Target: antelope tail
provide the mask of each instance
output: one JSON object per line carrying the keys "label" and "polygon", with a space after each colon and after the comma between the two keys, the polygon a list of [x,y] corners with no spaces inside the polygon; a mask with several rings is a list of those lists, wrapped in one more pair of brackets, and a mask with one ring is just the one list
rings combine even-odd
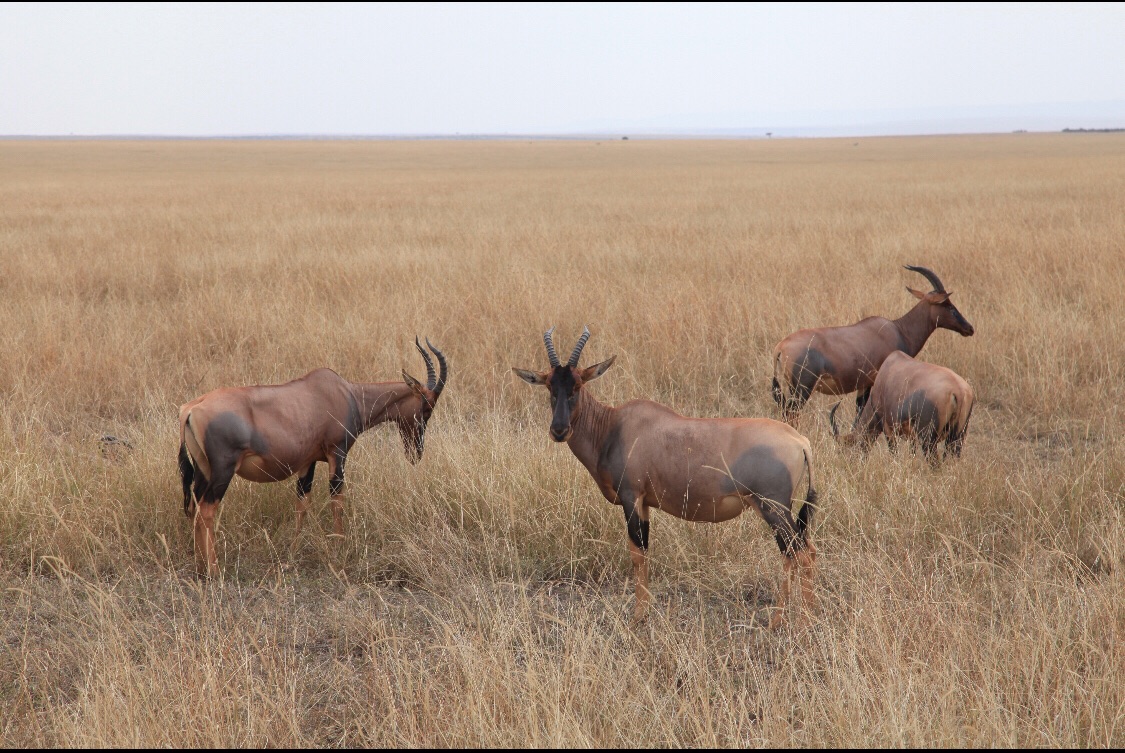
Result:
{"label": "antelope tail", "polygon": [[192,462],[187,452],[184,440],[182,439],[179,449],[178,460],[183,489],[184,499],[184,508],[186,513],[190,508],[192,491],[192,485],[194,480],[195,470]]}
{"label": "antelope tail", "polygon": [[189,413],[184,420],[183,437],[182,437],[185,448],[190,459],[194,464],[196,473],[201,473],[208,481],[211,477],[211,468],[209,460],[203,448],[203,444],[191,422],[191,414]]}
{"label": "antelope tail", "polygon": [[939,429],[943,428],[946,435],[946,440],[950,441],[954,439],[958,433],[959,423],[959,402],[956,394],[950,394],[950,408],[949,417],[946,427],[939,427]]}
{"label": "antelope tail", "polygon": [[953,443],[958,443],[962,441],[967,430],[973,407],[972,403],[969,402],[967,409],[963,401],[959,401],[957,397],[953,395],[953,403],[949,430],[948,442]]}
{"label": "antelope tail", "polygon": [[184,513],[190,517],[194,508],[194,500],[192,495],[191,486],[197,474],[201,474],[206,481],[211,479],[211,470],[209,461],[203,449],[191,422],[191,416],[190,412],[182,419],[181,440],[179,462],[184,492]]}
{"label": "antelope tail", "polygon": [[783,406],[785,401],[785,395],[779,382],[778,377],[778,372],[780,365],[781,357],[781,353],[777,352],[774,358],[774,374],[772,380],[772,391],[773,397],[777,405]]}
{"label": "antelope tail", "polygon": [[797,541],[803,545],[807,544],[807,531],[812,521],[818,497],[813,481],[810,449],[804,449],[805,464],[808,474],[808,488],[805,501],[795,519],[795,531]]}

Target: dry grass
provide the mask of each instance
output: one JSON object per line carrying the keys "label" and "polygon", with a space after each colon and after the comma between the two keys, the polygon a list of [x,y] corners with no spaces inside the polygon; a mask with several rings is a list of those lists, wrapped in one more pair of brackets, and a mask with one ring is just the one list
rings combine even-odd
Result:
{"label": "dry grass", "polygon": [[[1125,742],[1125,442],[1123,438],[1125,137],[1073,135],[762,142],[0,143],[0,485],[0,742],[7,746],[414,745],[1122,746]],[[768,389],[770,348],[790,330],[908,309],[906,262],[934,267],[977,332],[973,339],[937,332],[922,357],[951,367],[973,383],[979,399],[963,460],[937,470],[879,447],[864,461],[837,451],[826,434],[827,399],[815,400],[800,427],[813,441],[823,511],[814,532],[820,549],[822,608],[809,630],[764,630],[780,572],[774,542],[756,515],[718,526],[688,524],[658,513],[652,522],[654,617],[633,630],[624,523],[567,450],[548,441],[546,396],[516,381],[509,366],[543,368],[542,331],[554,323],[562,349],[589,323],[588,363],[618,353],[617,365],[593,388],[606,401],[650,396],[690,415],[775,416]],[[424,462],[412,468],[388,428],[363,436],[349,462],[348,542],[329,547],[324,471],[313,488],[317,522],[294,541],[293,485],[232,485],[220,525],[220,581],[196,581],[175,462],[177,405],[216,386],[285,381],[325,364],[357,382],[425,372],[410,342],[420,332],[449,354],[452,379],[430,426]],[[101,448],[101,433],[126,437],[133,447]]]}

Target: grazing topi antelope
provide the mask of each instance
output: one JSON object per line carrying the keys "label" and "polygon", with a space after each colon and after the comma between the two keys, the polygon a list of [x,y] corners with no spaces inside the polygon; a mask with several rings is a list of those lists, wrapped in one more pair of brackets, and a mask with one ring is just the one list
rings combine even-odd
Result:
{"label": "grazing topi antelope", "polygon": [[[529,384],[547,387],[553,411],[550,435],[555,442],[565,442],[594,479],[607,501],[623,507],[636,586],[635,621],[645,618],[650,601],[647,560],[650,511],[656,508],[688,521],[722,522],[737,517],[748,505],[758,511],[772,529],[783,558],[784,575],[778,606],[784,608],[795,576],[800,578],[802,596],[809,607],[814,605],[815,552],[808,531],[816,501],[808,440],[787,424],[764,418],[687,418],[656,402],[635,399],[615,408],[602,404],[583,387],[606,372],[616,357],[585,368],[578,368],[579,358],[590,333],[585,329],[566,364],[560,364],[553,344],[552,329],[543,334],[551,369],[539,372],[516,368],[514,372]],[[795,491],[807,473],[807,495],[795,517],[793,513]],[[774,628],[784,617],[780,608],[769,623]]]}
{"label": "grazing topi antelope", "polygon": [[839,403],[832,408],[829,419],[833,434],[841,443],[849,445],[857,444],[865,451],[883,432],[892,451],[896,448],[897,436],[909,437],[935,465],[939,459],[937,449],[938,443],[945,442],[944,450],[959,458],[973,408],[974,394],[970,384],[949,368],[918,361],[903,352],[894,352],[885,359],[872,388],[870,398],[856,418],[853,433],[840,437],[835,421],[835,413]]}
{"label": "grazing topi antelope", "polygon": [[928,294],[906,287],[919,301],[908,313],[894,321],[879,317],[868,317],[852,325],[799,330],[780,341],[774,349],[772,390],[775,401],[781,406],[783,420],[796,427],[799,412],[814,391],[836,395],[844,395],[859,390],[856,400],[857,413],[862,411],[881,364],[890,353],[900,351],[916,357],[936,328],[943,328],[971,337],[975,330],[950,301],[950,294],[935,273],[924,267],[906,265],[906,269],[923,274],[935,289]]}
{"label": "grazing topi antelope", "polygon": [[297,473],[296,530],[301,529],[317,461],[328,463],[335,535],[343,535],[343,486],[346,455],[360,433],[388,420],[397,424],[409,460],[414,464],[422,458],[426,425],[448,378],[447,362],[442,352],[426,341],[440,365],[440,374],[435,374],[433,361],[416,339],[415,343],[425,362],[428,382],[424,385],[403,371],[404,382],[350,383],[328,368],[316,369],[305,376],[282,385],[261,385],[217,389],[181,406],[179,464],[183,486],[185,515],[193,519],[197,569],[216,576],[218,569],[215,547],[215,519],[218,506],[235,474],[256,482],[281,481]]}

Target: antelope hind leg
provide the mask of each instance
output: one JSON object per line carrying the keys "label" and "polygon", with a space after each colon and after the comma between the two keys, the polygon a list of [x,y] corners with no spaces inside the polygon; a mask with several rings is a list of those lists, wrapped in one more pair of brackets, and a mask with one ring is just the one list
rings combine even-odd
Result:
{"label": "antelope hind leg", "polygon": [[770,619],[768,627],[772,630],[781,626],[785,620],[785,611],[790,598],[792,582],[796,574],[794,559],[782,553],[783,574],[776,606]]}
{"label": "antelope hind leg", "polygon": [[816,560],[816,549],[808,542],[807,548],[796,553],[796,562],[799,569],[803,606],[806,611],[815,611],[819,605],[814,589],[814,583],[817,571]]}
{"label": "antelope hind leg", "polygon": [[196,508],[196,513],[194,521],[194,535],[197,572],[201,575],[212,578],[218,576],[219,572],[215,542],[216,518],[219,503],[215,502],[198,501]]}

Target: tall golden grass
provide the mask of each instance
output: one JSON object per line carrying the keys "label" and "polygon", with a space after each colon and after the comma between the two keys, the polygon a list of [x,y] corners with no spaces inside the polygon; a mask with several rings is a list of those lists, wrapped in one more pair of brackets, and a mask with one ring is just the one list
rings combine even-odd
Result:
{"label": "tall golden grass", "polygon": [[[1125,742],[1125,445],[1121,405],[1125,394],[1125,137],[1108,133],[982,137],[702,142],[0,142],[0,742],[7,746],[306,745],[1122,746]],[[821,552],[820,609],[808,628],[764,629],[781,570],[774,540],[754,513],[716,527],[655,515],[652,523],[654,612],[634,629],[624,522],[567,449],[549,441],[546,395],[517,381],[509,367],[544,368],[541,333],[553,324],[562,350],[589,324],[585,363],[618,354],[616,366],[591,389],[608,403],[647,397],[694,416],[777,416],[769,391],[771,346],[792,330],[906,312],[923,280],[901,265],[932,266],[978,333],[968,340],[939,330],[921,355],[968,378],[978,400],[963,459],[938,468],[878,446],[866,459],[836,449],[825,426],[829,399],[814,398],[799,427],[812,439],[821,507],[813,534]],[[363,435],[348,462],[348,541],[330,546],[325,471],[314,484],[314,523],[294,539],[293,482],[260,486],[236,479],[222,506],[219,580],[197,580],[175,463],[178,404],[218,386],[282,382],[324,365],[357,382],[425,373],[411,342],[426,335],[449,355],[451,379],[431,422],[423,462],[409,466],[391,429]]]}

